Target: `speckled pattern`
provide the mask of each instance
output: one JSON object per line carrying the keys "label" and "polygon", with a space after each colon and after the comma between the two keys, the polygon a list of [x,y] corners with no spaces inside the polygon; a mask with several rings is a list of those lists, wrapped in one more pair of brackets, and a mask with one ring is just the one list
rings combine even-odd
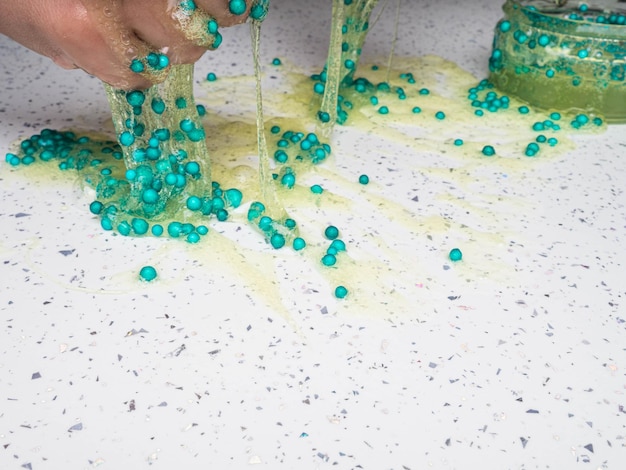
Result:
{"label": "speckled pattern", "polygon": [[[380,311],[377,315],[338,311],[304,277],[283,287],[292,316],[277,313],[237,277],[206,278],[203,268],[212,261],[196,247],[179,243],[165,250],[159,240],[125,238],[104,232],[84,208],[89,198],[63,174],[47,179],[0,163],[0,469],[223,469],[258,468],[323,469],[621,469],[626,457],[626,287],[623,244],[626,231],[626,136],[624,126],[613,126],[603,134],[578,136],[576,149],[494,183],[503,205],[490,230],[507,234],[501,250],[507,253],[510,270],[505,283],[492,278],[489,289],[478,290],[442,255],[431,269],[450,280],[450,289],[433,292],[429,311]],[[76,71],[64,71],[4,38],[0,39],[0,148],[4,154],[13,142],[45,127],[110,129],[106,100],[99,82]],[[403,1],[398,55],[437,54],[456,62],[479,78],[486,76],[493,27],[501,14],[498,0]],[[264,29],[264,64],[276,57],[306,66],[324,63],[330,9],[307,0],[275,1]],[[225,31],[224,48],[202,59],[197,76],[252,73],[246,27]],[[390,2],[367,42],[364,55],[383,55],[389,48],[394,2]],[[494,190],[491,179],[460,186],[451,173],[445,185],[420,188],[421,200],[444,189],[462,197]],[[140,285],[135,276],[141,266],[157,260],[168,267],[170,281]],[[506,202],[511,195],[534,202],[525,206]],[[398,187],[398,194],[416,197],[410,189]]]}

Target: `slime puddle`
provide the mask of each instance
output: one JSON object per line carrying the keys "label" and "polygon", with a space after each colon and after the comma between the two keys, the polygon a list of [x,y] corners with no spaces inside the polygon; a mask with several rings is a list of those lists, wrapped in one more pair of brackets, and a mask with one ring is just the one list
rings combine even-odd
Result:
{"label": "slime puddle", "polygon": [[[294,312],[329,310],[375,315],[381,312],[421,316],[437,309],[443,298],[456,299],[463,293],[477,295],[519,284],[526,274],[515,271],[510,246],[524,244],[525,214],[538,209],[532,185],[515,185],[515,194],[507,182],[534,178],[546,160],[574,147],[568,136],[568,128],[602,130],[601,118],[536,112],[498,93],[488,81],[478,81],[456,65],[434,56],[401,60],[402,69],[394,69],[392,59],[379,61],[388,67],[361,63],[361,49],[376,0],[334,1],[329,56],[323,72],[311,75],[289,64],[272,67],[273,81],[264,80],[264,100],[260,94],[260,64],[255,62],[256,77],[222,77],[205,81],[205,107],[194,107],[190,66],[173,67],[174,79],[145,93],[119,93],[108,89],[119,145],[102,136],[46,131],[6,159],[12,165],[33,163],[41,141],[59,141],[62,169],[78,170],[81,180],[97,192],[83,197],[106,231],[93,227],[89,235],[107,246],[116,245],[122,255],[107,257],[104,277],[79,270],[66,287],[96,292],[120,293],[153,289],[171,291],[188,281],[203,286],[199,295],[232,290],[244,291],[252,306],[263,305],[291,320]],[[158,280],[140,285],[136,277],[144,264],[157,267]],[[259,21],[252,21],[253,56],[258,60]],[[49,278],[64,279],[54,265],[37,267]],[[31,246],[32,264],[47,248],[44,240]],[[453,248],[463,249],[463,261],[452,261],[448,255]],[[339,242],[325,232],[330,226],[337,228]],[[333,295],[341,285],[349,295]],[[172,101],[164,107],[160,91]],[[360,183],[367,174],[369,184]]]}
{"label": "slime puddle", "polygon": [[[443,299],[461,295],[476,295],[529,282],[530,273],[517,272],[510,245],[524,245],[524,214],[535,211],[540,203],[532,187],[516,184],[514,193],[508,181],[534,178],[542,166],[571,149],[567,116],[560,117],[561,128],[532,129],[537,122],[545,123],[551,115],[532,111],[522,115],[517,109],[521,104],[512,99],[508,108],[477,116],[466,94],[478,81],[454,64],[430,55],[420,59],[402,59],[402,70],[391,70],[391,90],[376,94],[379,103],[373,105],[369,95],[345,93],[353,103],[346,125],[334,128],[332,154],[316,165],[306,158],[298,159],[300,146],[281,147],[289,156],[284,164],[272,160],[270,170],[278,175],[288,165],[293,171],[296,183],[290,188],[274,180],[276,194],[308,246],[299,252],[288,246],[276,251],[246,216],[251,202],[259,200],[258,155],[255,145],[257,112],[247,99],[233,107],[233,90],[254,90],[254,77],[224,77],[205,83],[201,99],[209,110],[203,119],[208,151],[212,156],[212,175],[225,188],[238,187],[244,196],[241,206],[231,209],[226,222],[202,218],[196,213],[186,210],[184,221],[209,227],[209,233],[196,244],[166,238],[146,237],[121,237],[115,232],[103,232],[95,222],[86,236],[99,239],[112,252],[107,269],[85,274],[78,282],[65,281],[68,265],[46,266],[34,260],[45,259],[45,239],[30,248],[34,269],[68,288],[111,293],[157,290],[173,291],[188,281],[206,285],[196,295],[243,287],[251,305],[262,305],[291,319],[296,312],[324,310],[374,316],[382,312],[425,316],[437,309]],[[289,129],[313,133],[320,96],[313,91],[314,80],[293,65],[285,64],[270,71],[278,78],[264,88],[265,128],[271,156],[279,149],[278,142]],[[347,250],[338,252],[334,266],[325,266],[321,261],[332,242],[324,236],[325,227],[335,225]],[[125,168],[122,161],[96,152],[95,158],[107,159],[103,165],[85,165],[79,172],[81,180],[98,178],[104,166],[121,173]],[[535,158],[524,155],[526,146],[543,135],[558,138],[558,145],[543,144]],[[160,275],[152,284],[138,284],[137,274],[144,264],[155,265]],[[360,73],[372,84],[386,79],[387,71],[364,64]],[[45,165],[30,165],[24,173],[26,177],[54,178]],[[120,253],[136,252],[135,259],[115,262],[113,252],[119,249]],[[333,290],[342,284],[350,290],[345,300],[334,299]],[[455,247],[463,249],[463,261],[451,262],[447,253]],[[485,145],[493,145],[497,154],[488,158],[481,151]],[[92,136],[93,149],[112,145]],[[358,183],[360,174],[369,174],[370,184]],[[407,95],[401,100],[393,88],[402,87]],[[93,201],[93,195],[83,195],[82,207]],[[406,71],[411,71],[415,84],[406,83]],[[313,184],[324,188],[320,195],[310,190]],[[380,106],[388,106],[388,114],[379,113]],[[446,114],[443,120],[435,116],[440,110]],[[590,130],[602,129],[589,123]]]}

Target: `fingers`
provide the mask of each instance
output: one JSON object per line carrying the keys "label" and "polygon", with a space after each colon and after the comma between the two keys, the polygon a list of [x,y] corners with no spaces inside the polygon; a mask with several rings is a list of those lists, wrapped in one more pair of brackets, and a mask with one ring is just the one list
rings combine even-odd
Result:
{"label": "fingers", "polygon": [[136,0],[129,1],[115,0],[83,0],[75,2],[76,8],[72,13],[73,18],[82,20],[63,24],[63,32],[66,38],[61,48],[63,53],[54,60],[64,67],[72,64],[99,78],[114,87],[127,90],[147,88],[165,79],[172,63],[193,63],[202,55],[205,49],[189,42],[177,27],[165,8],[168,0],[154,0],[150,1]]}
{"label": "fingers", "polygon": [[123,2],[122,7],[125,21],[135,32],[142,39],[156,49],[168,48],[173,63],[183,63],[187,57],[198,57],[200,48],[216,49],[221,43],[219,28],[235,25],[246,21],[253,0],[136,0]]}
{"label": "fingers", "polygon": [[[128,89],[144,89],[165,78],[169,61],[165,55],[153,52],[151,47],[131,30],[123,19],[120,0],[91,0],[83,2],[73,2],[71,11],[66,8],[56,14],[60,16],[66,15],[73,21],[63,21],[58,17],[54,23],[60,30],[56,33],[63,54],[53,60],[63,66],[70,63],[92,75],[117,88]],[[143,70],[132,71],[131,65],[135,60],[143,63]]]}
{"label": "fingers", "polygon": [[[247,18],[252,4],[251,0],[156,0],[146,1],[136,0],[122,2],[121,6],[123,22],[131,28],[135,36],[145,43],[152,51],[145,58],[155,57],[166,60],[169,64],[195,63],[207,49],[216,49],[221,45],[222,39],[220,27],[233,25],[244,22]],[[130,68],[153,82],[161,81],[163,74],[153,68],[151,61],[137,57],[132,60]]]}
{"label": "fingers", "polygon": [[[166,54],[171,64],[192,63],[198,60],[207,49],[201,44],[196,44],[190,41],[186,36],[181,25],[181,20],[190,16],[184,12],[181,6],[189,3],[179,0],[178,4],[173,7],[167,8],[167,2],[161,1],[153,1],[149,2],[135,1],[125,2],[123,6],[124,21],[133,31],[135,36],[139,38],[154,51],[159,51]],[[204,35],[208,34],[205,26]]]}

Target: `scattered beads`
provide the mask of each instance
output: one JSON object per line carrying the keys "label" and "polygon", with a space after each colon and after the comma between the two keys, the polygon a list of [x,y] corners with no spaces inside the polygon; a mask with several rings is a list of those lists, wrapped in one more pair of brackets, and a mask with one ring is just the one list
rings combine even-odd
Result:
{"label": "scattered beads", "polygon": [[364,174],[362,175],[360,175],[358,181],[360,184],[365,185],[369,184],[369,182],[370,180],[368,175]]}
{"label": "scattered beads", "polygon": [[[332,150],[329,144],[321,141],[315,133],[305,133],[292,130],[288,130],[283,132],[279,126],[273,126],[271,130],[272,139],[268,142],[277,146],[278,148],[273,155],[276,162],[283,164],[290,160],[294,160],[301,161],[306,159],[310,161],[314,164],[318,164],[325,160],[331,153]],[[286,168],[282,172],[289,172],[293,173],[293,169],[290,170]]]}
{"label": "scattered beads", "polygon": [[[492,113],[502,110],[508,109],[510,100],[508,96],[504,95],[500,96],[493,90],[494,86],[488,79],[483,79],[477,86],[473,87],[468,90],[468,99],[471,103],[472,107],[479,108],[475,111],[475,115],[480,116],[484,116],[484,111],[488,111]],[[480,98],[484,92],[484,99]]]}

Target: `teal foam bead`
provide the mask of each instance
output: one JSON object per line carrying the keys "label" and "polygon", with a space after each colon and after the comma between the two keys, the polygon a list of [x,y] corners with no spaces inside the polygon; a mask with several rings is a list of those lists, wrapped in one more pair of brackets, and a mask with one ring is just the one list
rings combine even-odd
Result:
{"label": "teal foam bead", "polygon": [[485,156],[492,156],[496,154],[494,147],[490,145],[487,145],[483,147],[482,152]]}
{"label": "teal foam bead", "polygon": [[335,255],[329,254],[327,254],[323,256],[322,260],[322,264],[328,267],[334,266],[335,265],[337,260]]}
{"label": "teal foam bead", "polygon": [[264,217],[261,217],[258,223],[258,227],[263,231],[269,231],[272,227],[272,220],[271,218],[267,216],[262,216]]}
{"label": "teal foam bead", "polygon": [[187,234],[186,242],[193,244],[200,242],[200,236],[198,233],[194,232]]}
{"label": "teal foam bead", "polygon": [[148,265],[141,268],[139,275],[139,276],[141,280],[146,282],[150,282],[156,279],[157,275],[157,273],[156,269],[152,266]]}
{"label": "teal foam bead", "polygon": [[327,239],[332,240],[336,239],[338,237],[339,233],[339,232],[338,228],[332,225],[329,225],[325,230],[324,234]]}
{"label": "teal foam bead", "polygon": [[341,299],[345,298],[348,294],[348,289],[344,286],[341,285],[336,287],[334,293],[336,298]]}
{"label": "teal foam bead", "polygon": [[159,198],[158,192],[155,190],[151,188],[145,190],[142,194],[142,201],[147,204],[153,204],[157,202]]}
{"label": "teal foam bead", "polygon": [[229,3],[229,10],[233,15],[237,15],[237,16],[241,15],[245,13],[247,8],[246,1],[244,0],[230,0]]}
{"label": "teal foam bead", "polygon": [[186,202],[186,206],[189,210],[193,211],[197,211],[198,210],[202,207],[203,203],[201,199],[199,197],[195,196],[190,196],[187,200]]}
{"label": "teal foam bead", "polygon": [[128,236],[131,232],[131,228],[130,224],[126,221],[122,221],[119,225],[118,223],[117,229],[120,234],[124,236]]}
{"label": "teal foam bead", "polygon": [[172,223],[168,224],[167,231],[168,235],[173,238],[177,238],[181,235],[182,229],[182,224],[179,222],[170,222]]}
{"label": "teal foam bead", "polygon": [[223,208],[219,208],[215,213],[217,219],[222,222],[227,220],[229,216],[229,214],[227,210]]}
{"label": "teal foam bead", "polygon": [[459,261],[461,260],[463,255],[462,254],[461,250],[457,248],[454,248],[450,251],[449,256],[450,260],[453,261]]}
{"label": "teal foam bead", "polygon": [[270,238],[270,242],[273,248],[278,249],[282,248],[284,246],[286,242],[285,238],[282,234],[278,233],[274,233]]}
{"label": "teal foam bead", "polygon": [[299,251],[305,248],[306,246],[306,241],[303,239],[299,237],[298,237],[293,240],[293,248],[297,251]]}
{"label": "teal foam bead", "polygon": [[346,247],[345,242],[339,239],[336,239],[332,241],[333,242],[329,245],[337,251],[346,251]]}
{"label": "teal foam bead", "polygon": [[149,226],[148,222],[144,219],[138,218],[133,218],[131,221],[131,225],[134,232],[138,235],[143,235],[147,233],[148,231]]}
{"label": "teal foam bead", "polygon": [[89,205],[89,209],[91,213],[97,215],[101,213],[104,207],[104,205],[99,201],[94,201]]}
{"label": "teal foam bead", "polygon": [[243,199],[243,195],[241,191],[235,188],[232,188],[225,191],[224,196],[229,205],[235,208],[239,207]]}

